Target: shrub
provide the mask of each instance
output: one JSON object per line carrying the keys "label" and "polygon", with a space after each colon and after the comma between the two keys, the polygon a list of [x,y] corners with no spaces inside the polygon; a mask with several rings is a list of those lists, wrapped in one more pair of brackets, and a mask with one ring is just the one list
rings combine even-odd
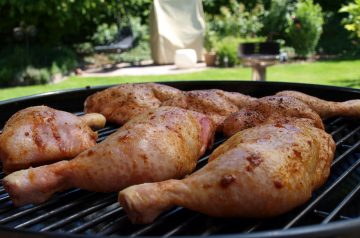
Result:
{"label": "shrub", "polygon": [[104,45],[114,41],[115,38],[118,32],[118,27],[115,23],[111,24],[104,23],[102,24],[97,26],[96,32],[94,34],[91,38],[95,44],[100,45]]}
{"label": "shrub", "polygon": [[287,0],[271,0],[271,5],[269,10],[264,13],[263,25],[262,34],[263,35],[267,36],[267,41],[273,41],[273,39],[278,39],[279,37],[281,38],[285,35],[285,31],[288,25],[288,21],[291,9],[292,9],[292,4]]}
{"label": "shrub", "polygon": [[289,27],[287,30],[288,36],[291,42],[291,46],[295,49],[297,55],[301,57],[306,57],[314,53],[316,47],[320,38],[322,31],[323,20],[322,11],[321,7],[317,4],[313,4],[313,0],[301,0],[296,4],[295,13],[289,22]]}
{"label": "shrub", "polygon": [[112,60],[116,62],[128,62],[134,64],[138,63],[143,60],[146,60],[151,59],[150,52],[150,48],[148,42],[142,41],[137,46],[130,50],[122,53],[120,54],[113,54],[109,55],[110,60]]}
{"label": "shrub", "polygon": [[49,71],[45,68],[42,68],[38,69],[31,66],[28,66],[24,71],[20,72],[15,76],[15,80],[14,80],[10,83],[14,86],[21,86],[30,85],[41,84],[45,84],[50,82],[50,75]]}
{"label": "shrub", "polygon": [[342,7],[340,10],[340,12],[348,13],[348,15],[347,17],[343,19],[343,22],[345,29],[354,33],[353,36],[359,38],[360,38],[360,0],[355,0],[355,2]]}
{"label": "shrub", "polygon": [[78,64],[75,53],[71,49],[63,47],[58,47],[52,48],[41,46],[26,47],[22,46],[17,46],[15,47],[8,47],[0,50],[0,86],[13,86],[20,85],[41,84],[49,82],[52,75],[60,73],[65,75],[76,68]]}
{"label": "shrub", "polygon": [[265,38],[263,37],[252,38],[248,38],[234,37],[228,36],[216,42],[215,47],[218,61],[218,65],[222,67],[232,67],[240,64],[240,60],[238,57],[238,48],[240,43],[244,43],[246,42],[251,43],[264,42]]}
{"label": "shrub", "polygon": [[238,46],[240,42],[240,38],[230,37],[226,37],[219,41],[216,45],[216,50],[218,61],[219,66],[224,67],[232,67],[238,64],[239,62],[237,52]]}
{"label": "shrub", "polygon": [[210,30],[209,26],[208,28],[207,26],[206,29],[204,39],[204,47],[206,51],[206,52],[210,52],[214,51],[215,44],[216,40],[216,35],[214,31]]}
{"label": "shrub", "polygon": [[244,37],[253,37],[257,35],[260,30],[263,26],[261,21],[261,17],[264,13],[264,8],[262,4],[257,4],[254,8],[249,11],[247,11],[244,4],[239,3],[235,0],[230,0],[229,6],[222,6],[220,9],[220,15],[215,16],[214,18],[209,21],[210,25],[210,29],[216,31],[218,35],[222,37],[227,36]]}

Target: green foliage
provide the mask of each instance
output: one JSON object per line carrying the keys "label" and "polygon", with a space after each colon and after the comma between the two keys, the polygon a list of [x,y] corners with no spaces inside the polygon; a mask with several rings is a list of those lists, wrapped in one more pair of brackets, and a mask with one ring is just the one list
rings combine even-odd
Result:
{"label": "green foliage", "polygon": [[94,43],[98,45],[104,45],[114,41],[115,38],[118,32],[118,28],[116,24],[115,23],[111,24],[104,23],[99,25],[98,24],[96,31],[92,37],[91,38]]}
{"label": "green foliage", "polygon": [[44,83],[49,82],[51,76],[58,73],[66,74],[73,70],[78,65],[76,56],[74,52],[68,48],[62,47],[51,48],[42,46],[35,46],[30,48],[17,46],[19,47],[8,47],[0,51],[0,86],[7,86],[24,85]]}
{"label": "green foliage", "polygon": [[[97,27],[97,29],[93,36],[91,38],[95,45],[103,45],[108,44],[116,40],[117,34],[118,36],[119,26],[114,23],[110,24],[104,23]],[[138,17],[130,17],[130,22],[133,35],[137,40],[138,41],[147,41],[149,38],[149,34],[148,36],[149,31],[148,26],[144,24],[141,24],[141,19]],[[128,25],[120,25],[120,27],[125,27]]]}
{"label": "green foliage", "polygon": [[[223,6],[228,6],[230,5],[232,0],[203,0],[203,5],[205,12],[211,15],[216,15],[220,14],[220,8]],[[272,0],[243,0],[239,1],[239,0],[236,2],[241,2],[245,7],[246,9],[250,9],[254,8],[257,4],[262,4],[267,7],[270,5],[270,1]]]}
{"label": "green foliage", "polygon": [[220,37],[228,36],[243,37],[253,37],[257,35],[257,34],[263,26],[262,22],[260,20],[264,13],[264,8],[262,4],[258,4],[248,12],[244,4],[239,3],[235,0],[230,0],[228,5],[220,7],[220,15],[217,15],[207,21],[210,25],[210,29],[216,31]]}
{"label": "green foliage", "polygon": [[218,61],[218,65],[221,67],[233,67],[240,64],[240,61],[238,57],[238,48],[240,43],[248,42],[249,43],[253,43],[264,42],[265,38],[264,37],[250,38],[245,38],[228,36],[228,37],[223,38],[215,43],[215,48],[217,56]]}
{"label": "green foliage", "polygon": [[238,42],[237,42],[236,38],[232,37],[226,37],[221,40],[221,41],[217,43],[216,49],[217,55],[218,65],[222,67],[230,67],[234,66],[237,62],[237,53],[236,55]]}
{"label": "green foliage", "polygon": [[271,41],[274,39],[279,38],[283,38],[285,34],[285,31],[288,25],[288,21],[290,16],[290,11],[292,10],[293,6],[288,0],[271,0],[271,5],[269,10],[265,12],[264,16],[263,23],[264,26],[262,30],[262,34],[267,36],[267,41]]}
{"label": "green foliage", "polygon": [[3,38],[1,42],[13,42],[13,28],[21,26],[34,26],[36,33],[34,40],[39,43],[48,45],[71,42],[78,42],[84,40],[92,32],[96,29],[96,25],[111,18],[113,5],[107,1],[101,0],[55,0],[51,1],[41,0],[34,1],[10,0],[0,0],[0,14],[4,20],[0,21],[0,27]]}
{"label": "green foliage", "polygon": [[94,48],[92,43],[90,42],[82,42],[84,43],[74,44],[74,46],[75,52],[80,55],[88,55],[94,53]]}
{"label": "green foliage", "polygon": [[224,38],[216,44],[216,50],[218,61],[218,65],[222,67],[232,67],[240,63],[237,55],[237,52],[238,46],[241,40],[238,38],[229,36]]}
{"label": "green foliage", "polygon": [[216,37],[216,33],[213,31],[208,27],[206,27],[206,29],[204,39],[204,47],[207,53],[208,52],[212,52],[214,49],[215,43],[217,39]]}
{"label": "green foliage", "polygon": [[19,85],[23,86],[30,85],[45,84],[50,82],[50,75],[49,71],[45,68],[42,68],[38,69],[31,66],[27,66],[24,71],[20,72],[15,76],[15,80],[14,80],[10,83],[14,86],[19,86]]}
{"label": "green foliage", "polygon": [[148,42],[142,41],[136,46],[136,47],[128,51],[124,52],[120,54],[116,54],[110,55],[109,56],[110,59],[116,62],[129,62],[133,64],[140,63],[140,61],[145,60],[151,59],[150,52],[150,48]]}
{"label": "green foliage", "polygon": [[301,57],[306,57],[314,53],[316,47],[320,38],[322,31],[323,19],[321,6],[313,3],[313,0],[300,0],[296,5],[294,14],[289,22],[289,27],[287,30],[288,36],[291,42],[291,46],[293,46],[295,50],[297,55]]}
{"label": "green foliage", "polygon": [[347,17],[343,19],[343,23],[346,30],[353,32],[353,36],[360,38],[360,0],[355,0],[355,2],[349,4],[342,7],[339,11],[344,13],[348,13],[348,15]]}
{"label": "green foliage", "polygon": [[138,39],[138,41],[148,41],[149,39],[149,28],[147,24],[143,24],[140,17],[135,17],[131,16],[130,19],[132,30],[134,37]]}

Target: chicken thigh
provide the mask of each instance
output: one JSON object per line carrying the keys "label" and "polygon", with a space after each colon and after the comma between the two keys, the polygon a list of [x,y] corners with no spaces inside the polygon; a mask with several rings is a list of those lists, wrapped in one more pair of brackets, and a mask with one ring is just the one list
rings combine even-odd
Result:
{"label": "chicken thigh", "polygon": [[170,180],[154,183],[148,183],[128,187],[119,193],[119,201],[133,223],[150,223],[162,212],[174,206],[180,206],[209,215],[219,217],[242,217],[261,218],[275,216],[286,212],[304,203],[310,198],[313,191],[324,183],[329,175],[330,167],[334,154],[335,144],[331,136],[321,129],[314,127],[311,119],[284,118],[278,120],[253,127],[239,132],[219,147],[211,154],[208,164],[199,170],[182,180]]}
{"label": "chicken thigh", "polygon": [[337,116],[356,117],[360,117],[360,100],[352,100],[341,102],[335,102],[323,100],[303,93],[295,91],[280,91],[276,95],[293,97],[298,99],[304,102],[323,118],[327,118]]}
{"label": "chicken thigh", "polygon": [[161,181],[172,178],[181,178],[194,170],[198,159],[212,142],[214,128],[209,118],[203,114],[174,107],[160,107],[154,111],[150,111],[132,119],[116,132],[100,143],[79,155],[71,161],[63,161],[49,165],[15,172],[4,178],[3,184],[11,199],[16,206],[28,203],[40,203],[46,200],[54,193],[68,188],[75,187],[97,192],[110,192],[119,191],[128,186],[145,182]]}
{"label": "chicken thigh", "polygon": [[109,88],[89,96],[84,103],[84,111],[88,113],[94,112],[103,114],[109,122],[113,122],[121,125],[125,123],[130,119],[146,111],[160,107],[162,102],[181,94],[181,91],[169,86],[153,83],[147,83],[145,84],[124,84]]}
{"label": "chicken thigh", "polygon": [[221,130],[222,124],[226,117],[242,108],[247,105],[256,100],[256,99],[249,96],[238,93],[232,92],[228,92],[216,89],[209,90],[201,90],[185,91],[177,97],[165,101],[162,105],[175,106],[191,110],[203,113],[209,116],[213,121],[218,130]]}
{"label": "chicken thigh", "polygon": [[221,126],[224,119],[232,113],[237,111],[255,98],[238,93],[232,92],[227,92],[220,90],[205,90],[183,91],[164,85],[152,83],[144,84],[125,84],[113,87],[96,93],[88,97],[85,103],[85,112],[97,112],[105,115],[108,121],[114,122],[120,124],[124,123],[133,117],[150,109],[154,109],[163,106],[173,106],[196,111],[208,115],[213,121],[216,126]]}
{"label": "chicken thigh", "polygon": [[53,109],[46,106],[36,106],[24,109],[14,114],[6,123],[0,138],[0,158],[3,164],[3,168],[6,173],[36,165],[40,165],[74,157],[80,153],[96,144],[97,134],[89,127],[96,128],[102,128],[105,124],[105,118],[100,114],[88,114],[78,117],[70,113]]}
{"label": "chicken thigh", "polygon": [[223,131],[225,135],[229,137],[233,135],[239,131],[261,124],[281,118],[289,117],[304,118],[312,119],[316,127],[323,129],[324,127],[321,119],[319,115],[315,112],[306,104],[299,100],[295,98],[283,96],[268,96],[253,101],[243,108],[227,117],[223,124]]}

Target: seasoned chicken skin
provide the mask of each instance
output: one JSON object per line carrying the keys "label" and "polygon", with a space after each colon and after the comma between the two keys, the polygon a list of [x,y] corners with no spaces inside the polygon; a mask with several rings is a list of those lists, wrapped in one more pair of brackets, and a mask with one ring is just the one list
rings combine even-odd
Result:
{"label": "seasoned chicken skin", "polygon": [[336,102],[323,100],[300,92],[294,91],[280,91],[276,95],[293,97],[298,99],[302,101],[312,108],[313,110],[321,116],[321,118],[327,118],[336,116],[355,117],[360,117],[360,99],[346,101],[342,102]]}
{"label": "seasoned chicken skin", "polygon": [[227,117],[223,124],[223,131],[225,135],[230,137],[239,131],[262,124],[266,122],[277,120],[280,118],[291,117],[312,119],[316,127],[323,129],[324,127],[321,119],[319,115],[315,112],[306,104],[299,100],[295,98],[284,96],[267,96],[253,101],[248,103],[248,105],[244,107],[239,111],[234,113]]}
{"label": "seasoned chicken skin", "polygon": [[74,187],[80,188],[97,192],[110,192],[119,191],[128,186],[145,182],[161,181],[172,178],[181,178],[194,170],[198,159],[212,142],[214,129],[210,119],[205,115],[195,112],[174,107],[161,107],[154,111],[150,111],[132,119],[116,132],[100,143],[69,161],[63,161],[49,165],[15,172],[4,178],[3,184],[13,203],[17,206],[28,203],[40,203],[46,200],[55,192]]}
{"label": "seasoned chicken skin", "polygon": [[145,84],[124,84],[109,88],[89,96],[84,103],[84,111],[88,113],[100,113],[104,115],[108,121],[116,123],[121,125],[125,123],[133,117],[145,112],[145,111],[155,109],[161,106],[162,102],[181,94],[181,91],[172,87],[154,83],[147,83]]}
{"label": "seasoned chicken skin", "polygon": [[170,99],[162,104],[163,105],[175,106],[199,112],[203,113],[209,116],[213,121],[216,126],[220,131],[223,122],[227,116],[228,116],[232,113],[236,112],[241,108],[247,105],[256,100],[256,99],[249,96],[238,93],[232,92],[228,92],[216,89],[212,89],[208,90],[201,90],[185,91],[177,97]]}
{"label": "seasoned chicken skin", "polygon": [[59,160],[72,158],[80,153],[96,144],[97,134],[89,127],[99,128],[104,126],[106,119],[100,114],[90,114],[79,117],[67,112],[56,110],[46,106],[36,106],[24,109],[14,114],[6,123],[0,138],[0,155],[5,173],[8,173],[20,169],[27,168],[34,165],[39,165],[59,161]]}
{"label": "seasoned chicken skin", "polygon": [[335,144],[331,136],[323,130],[313,126],[309,119],[304,120],[293,118],[285,118],[275,122],[262,124],[239,132],[219,147],[211,154],[208,164],[201,169],[182,180],[171,180],[155,183],[148,183],[128,187],[119,193],[119,202],[124,208],[133,223],[150,223],[162,212],[174,206],[180,206],[209,215],[219,217],[244,217],[259,218],[275,216],[286,212],[304,203],[311,197],[312,191],[322,185],[329,175],[330,167],[334,154]]}
{"label": "seasoned chicken skin", "polygon": [[125,84],[106,89],[88,97],[85,102],[85,112],[95,112],[103,114],[108,120],[119,124],[123,124],[134,116],[139,115],[147,110],[157,108],[161,106],[174,106],[195,111],[206,114],[212,119],[216,126],[221,125],[224,119],[232,113],[237,111],[249,102],[256,99],[249,96],[233,92],[227,92],[215,89],[211,90],[205,90],[183,91],[164,85],[152,83],[144,84]]}

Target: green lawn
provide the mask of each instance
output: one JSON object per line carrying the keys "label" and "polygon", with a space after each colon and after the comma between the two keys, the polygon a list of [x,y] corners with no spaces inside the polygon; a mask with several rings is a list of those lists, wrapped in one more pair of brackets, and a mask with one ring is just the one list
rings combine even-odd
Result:
{"label": "green lawn", "polygon": [[[150,82],[173,81],[204,80],[250,80],[251,76],[251,69],[239,67],[227,69],[216,68],[194,73],[174,75],[148,76],[127,76],[92,78],[80,77],[72,77],[58,84],[39,86],[31,86],[0,89],[0,100],[29,95],[56,90],[101,85],[114,84],[128,82]],[[270,67],[267,72],[268,81],[295,82],[318,84],[352,87],[360,88],[360,60],[326,61],[310,63],[282,64]]]}

